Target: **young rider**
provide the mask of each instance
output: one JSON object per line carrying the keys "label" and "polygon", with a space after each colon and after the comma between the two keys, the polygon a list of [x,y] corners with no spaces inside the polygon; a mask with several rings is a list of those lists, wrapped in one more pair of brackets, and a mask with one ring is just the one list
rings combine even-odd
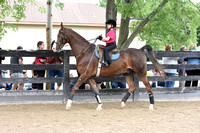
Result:
{"label": "young rider", "polygon": [[115,34],[115,29],[114,29],[116,26],[116,21],[111,19],[107,21],[106,24],[108,30],[109,30],[106,37],[105,38],[101,36],[103,35],[101,35],[96,38],[102,41],[106,42],[106,47],[104,49],[104,65],[107,66],[111,63],[111,60],[109,55],[109,51],[110,51],[116,48],[115,36],[116,32]]}

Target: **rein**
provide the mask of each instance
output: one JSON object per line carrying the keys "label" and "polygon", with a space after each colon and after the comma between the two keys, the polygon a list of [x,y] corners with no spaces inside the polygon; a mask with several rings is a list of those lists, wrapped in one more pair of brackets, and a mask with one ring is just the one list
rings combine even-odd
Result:
{"label": "rein", "polygon": [[[80,53],[80,54],[76,56],[77,60],[88,51],[91,47],[92,46],[90,42],[89,44],[85,50]],[[94,43],[98,40],[96,38],[94,39],[86,40],[88,41],[95,40]],[[79,43],[81,43],[80,41]]]}
{"label": "rein", "polygon": [[[81,53],[76,56],[77,61],[82,55],[83,55],[90,49],[92,45],[89,44],[91,44],[90,42],[86,49],[81,52]],[[63,40],[65,39],[67,43],[68,41],[66,34],[65,36],[66,31],[65,27],[64,30],[61,35],[58,35],[58,37],[60,37],[63,44]],[[72,43],[75,44],[86,42],[93,40],[95,40],[94,43],[97,41],[97,38],[93,38],[95,39],[92,39],[80,42]]]}
{"label": "rein", "polygon": [[89,50],[90,49],[92,45],[89,45],[92,43],[89,43],[88,47],[82,52],[80,54],[76,56],[77,60],[84,54],[88,51],[86,50]]}

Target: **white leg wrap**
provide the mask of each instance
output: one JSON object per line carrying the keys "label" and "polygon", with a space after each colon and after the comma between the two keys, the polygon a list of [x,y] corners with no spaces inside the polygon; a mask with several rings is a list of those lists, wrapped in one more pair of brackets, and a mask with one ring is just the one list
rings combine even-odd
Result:
{"label": "white leg wrap", "polygon": [[126,105],[122,100],[121,104],[121,108],[124,108]]}
{"label": "white leg wrap", "polygon": [[102,104],[98,104],[98,108],[97,106],[96,110],[102,110],[102,105],[104,104],[100,103]]}
{"label": "white leg wrap", "polygon": [[66,106],[66,110],[69,110],[71,108],[72,100],[68,99]]}
{"label": "white leg wrap", "polygon": [[152,110],[154,109],[154,104],[150,104],[149,109]]}

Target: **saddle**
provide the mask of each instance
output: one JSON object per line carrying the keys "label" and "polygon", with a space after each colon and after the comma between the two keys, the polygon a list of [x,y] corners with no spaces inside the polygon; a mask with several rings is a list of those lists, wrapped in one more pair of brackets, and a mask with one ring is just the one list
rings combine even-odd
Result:
{"label": "saddle", "polygon": [[[106,47],[103,45],[98,45],[96,46],[95,44],[95,56],[99,59],[103,60],[104,58],[103,53],[103,49]],[[117,60],[120,58],[120,50],[119,50],[116,48],[111,51],[109,53],[110,58],[112,61]]]}
{"label": "saddle", "polygon": [[[103,49],[106,47],[103,45],[98,45],[96,46],[95,44],[95,49],[94,53],[97,58],[99,59],[97,69],[96,77],[99,77],[101,70],[102,65],[102,61],[104,58],[103,53]],[[120,50],[116,50],[118,49],[117,48],[113,49],[113,50],[109,52],[109,56],[112,58],[110,58],[112,61],[117,60],[120,58]]]}

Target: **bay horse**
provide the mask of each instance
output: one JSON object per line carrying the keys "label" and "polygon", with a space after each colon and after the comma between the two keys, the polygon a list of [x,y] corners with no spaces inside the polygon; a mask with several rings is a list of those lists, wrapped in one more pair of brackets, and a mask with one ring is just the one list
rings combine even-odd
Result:
{"label": "bay horse", "polygon": [[[129,87],[128,91],[126,93],[121,102],[121,108],[123,108],[124,107],[127,100],[133,92],[135,90],[135,86],[133,81],[133,77],[135,73],[137,73],[139,77],[144,84],[149,94],[149,96],[150,104],[149,109],[153,109],[154,103],[154,99],[152,91],[152,88],[147,77],[147,60],[146,56],[148,56],[157,70],[160,72],[164,72],[162,65],[158,63],[158,62],[155,57],[154,52],[151,46],[150,45],[146,45],[140,49],[128,48],[120,51],[121,55],[119,59],[114,61],[107,67],[103,67],[101,68],[100,77],[112,77],[117,76],[121,74],[123,74],[127,83]],[[77,69],[77,70],[80,75],[77,82],[73,87],[68,97],[67,103],[66,106],[66,110],[70,109],[71,108],[72,100],[76,90],[87,80],[93,89],[96,99],[98,103],[97,110],[103,109],[102,108],[102,103],[99,94],[99,90],[97,84],[94,79],[90,78],[96,75],[97,72],[98,60],[99,59],[94,56],[95,45],[90,43],[85,39],[77,33],[71,29],[67,28],[64,27],[62,23],[61,22],[61,27],[58,33],[56,45],[56,50],[58,50],[62,47],[68,42],[71,47],[72,51],[76,59],[77,65],[76,63]]]}

